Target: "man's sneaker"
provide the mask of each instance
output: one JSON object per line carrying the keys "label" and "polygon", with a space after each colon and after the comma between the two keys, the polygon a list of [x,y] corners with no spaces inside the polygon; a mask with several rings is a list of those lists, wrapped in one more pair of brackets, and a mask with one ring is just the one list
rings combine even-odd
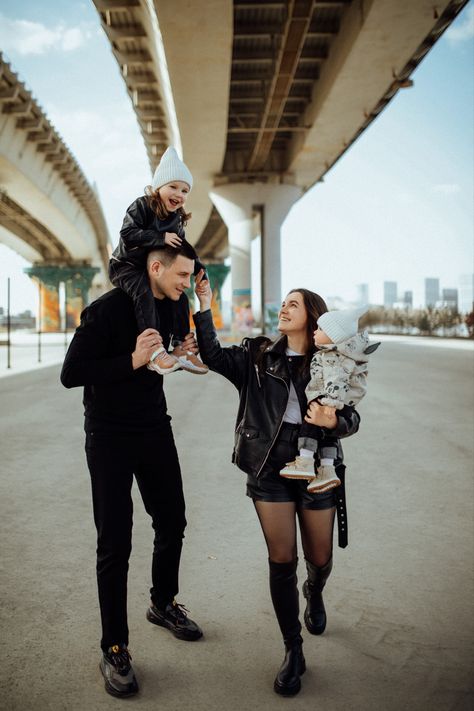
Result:
{"label": "man's sneaker", "polygon": [[294,461],[287,464],[280,472],[280,476],[291,479],[300,479],[311,480],[315,478],[314,463],[314,459],[307,457],[297,456]]}
{"label": "man's sneaker", "polygon": [[180,368],[181,366],[177,358],[170,353],[168,353],[164,347],[162,347],[153,353],[147,365],[148,369],[155,371],[162,375],[168,374]]}
{"label": "man's sneaker", "polygon": [[151,604],[147,611],[146,616],[151,623],[167,628],[179,639],[189,641],[193,641],[202,637],[203,633],[199,626],[193,621],[187,617],[187,611],[185,607],[174,600],[162,610]]}
{"label": "man's sneaker", "polygon": [[340,486],[341,482],[337,475],[333,465],[322,465],[317,468],[317,475],[308,485],[307,490],[311,493],[320,493],[328,491],[333,488]]}
{"label": "man's sneaker", "polygon": [[139,689],[137,681],[132,667],[130,663],[131,658],[126,645],[121,644],[111,646],[104,654],[100,662],[100,669],[105,681],[105,688],[108,693],[117,697],[126,697],[131,696],[137,693]]}
{"label": "man's sneaker", "polygon": [[181,368],[195,374],[206,374],[210,369],[195,355],[191,351],[186,351],[180,346],[176,346],[172,352],[172,355],[177,358]]}

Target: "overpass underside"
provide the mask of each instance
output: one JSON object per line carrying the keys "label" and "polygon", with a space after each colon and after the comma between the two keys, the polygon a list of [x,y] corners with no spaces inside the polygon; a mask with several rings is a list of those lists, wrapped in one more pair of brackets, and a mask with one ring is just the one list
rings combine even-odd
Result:
{"label": "overpass underside", "polygon": [[80,311],[88,299],[88,293],[93,281],[97,291],[106,286],[110,239],[98,197],[82,172],[81,168],[32,95],[0,54],[0,241],[34,264],[26,272],[39,283],[42,309],[40,316],[43,330],[60,330],[59,286],[64,283],[70,326],[76,325]]}
{"label": "overpass underside", "polygon": [[272,313],[280,299],[280,227],[292,205],[328,171],[401,89],[412,85],[411,74],[468,0],[452,0],[434,4],[429,0],[253,0],[226,0],[192,3],[181,0],[94,0],[136,111],[153,170],[167,144],[178,143],[196,179],[190,203],[193,213],[189,234],[202,259],[213,262],[231,256],[234,315],[252,302],[250,287],[250,242],[257,233],[262,237],[262,312]]}

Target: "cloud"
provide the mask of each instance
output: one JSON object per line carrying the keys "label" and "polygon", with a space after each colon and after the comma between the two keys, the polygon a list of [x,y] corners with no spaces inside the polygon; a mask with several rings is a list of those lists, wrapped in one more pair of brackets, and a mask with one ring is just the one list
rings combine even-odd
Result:
{"label": "cloud", "polygon": [[461,186],[456,183],[446,183],[442,184],[436,184],[432,186],[432,191],[437,193],[441,193],[446,195],[450,195],[455,194],[461,192]]}
{"label": "cloud", "polygon": [[466,9],[461,19],[448,29],[445,36],[453,43],[459,43],[474,37],[474,3],[471,3]]}
{"label": "cloud", "polygon": [[22,55],[41,55],[51,50],[57,50],[67,52],[73,51],[83,46],[92,33],[86,25],[79,27],[67,27],[64,23],[60,23],[50,29],[41,23],[24,20],[12,20],[0,14],[0,45],[5,52],[16,52]]}

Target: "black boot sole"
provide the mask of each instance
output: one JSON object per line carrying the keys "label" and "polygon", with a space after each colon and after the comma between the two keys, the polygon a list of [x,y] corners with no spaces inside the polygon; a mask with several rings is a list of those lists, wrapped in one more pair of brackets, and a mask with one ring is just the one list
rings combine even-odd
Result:
{"label": "black boot sole", "polygon": [[[277,683],[276,679],[273,686],[275,693],[285,697],[289,697],[297,695],[301,689],[301,682],[299,678],[296,683],[292,685],[286,685],[284,686]],[[304,674],[306,670],[306,665],[304,665],[300,672],[300,677]]]}
{"label": "black boot sole", "polygon": [[186,641],[196,641],[202,638],[203,634],[200,630],[194,633],[190,633],[189,630],[177,628],[177,627],[157,617],[149,608],[146,613],[147,620],[153,624],[167,629],[178,639]]}

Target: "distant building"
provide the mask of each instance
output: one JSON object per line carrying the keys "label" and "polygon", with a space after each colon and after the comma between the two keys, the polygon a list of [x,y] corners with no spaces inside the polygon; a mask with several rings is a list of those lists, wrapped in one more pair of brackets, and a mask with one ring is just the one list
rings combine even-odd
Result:
{"label": "distant building", "polygon": [[458,310],[458,290],[451,288],[445,288],[442,290],[442,294],[441,301],[443,306],[451,309]]}
{"label": "distant building", "polygon": [[[26,329],[30,330],[36,328],[36,319],[30,310],[17,314],[10,315],[10,327],[12,330],[19,329]],[[4,329],[7,328],[8,322],[8,316],[4,311],[0,315],[0,328]]]}
{"label": "distant building", "polygon": [[471,313],[474,309],[474,274],[464,274],[460,276],[459,283],[459,291],[458,308],[461,313]]}
{"label": "distant building", "polygon": [[425,304],[426,308],[435,306],[439,300],[440,289],[439,286],[439,278],[425,278]]}
{"label": "distant building", "polygon": [[403,304],[407,307],[412,308],[413,306],[413,291],[409,290],[404,292],[403,300]]}
{"label": "distant building", "polygon": [[391,308],[397,301],[397,282],[388,281],[384,281],[384,306]]}
{"label": "distant building", "polygon": [[369,304],[369,288],[368,284],[365,283],[357,285],[357,304],[361,306]]}

